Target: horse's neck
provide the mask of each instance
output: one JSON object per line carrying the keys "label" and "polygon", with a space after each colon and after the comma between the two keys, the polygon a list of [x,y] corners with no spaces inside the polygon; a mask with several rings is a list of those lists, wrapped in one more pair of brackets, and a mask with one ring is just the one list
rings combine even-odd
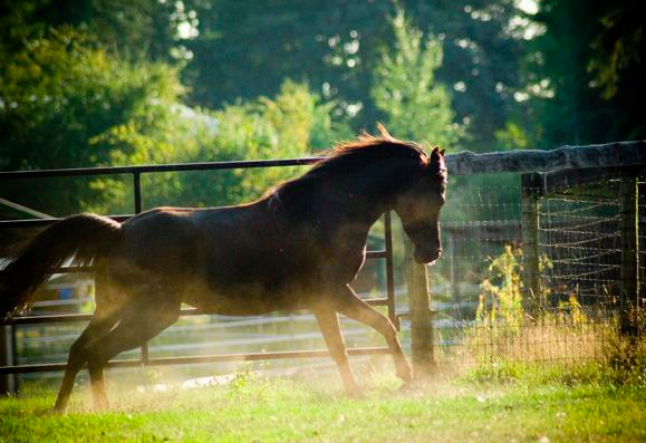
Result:
{"label": "horse's neck", "polygon": [[333,201],[329,208],[333,215],[331,221],[338,226],[350,226],[359,231],[365,231],[366,236],[370,228],[379,218],[385,212],[392,209],[392,192],[394,181],[402,178],[396,176],[396,169],[383,164],[368,166],[364,172],[352,175],[335,185]]}

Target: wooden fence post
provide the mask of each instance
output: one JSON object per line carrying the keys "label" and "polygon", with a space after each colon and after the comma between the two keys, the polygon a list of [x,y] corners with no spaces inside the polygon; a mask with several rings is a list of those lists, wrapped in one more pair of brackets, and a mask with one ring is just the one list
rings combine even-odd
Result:
{"label": "wooden fence post", "polygon": [[540,274],[540,250],[539,245],[540,211],[540,199],[542,195],[542,178],[540,174],[535,173],[521,175],[521,230],[523,261],[523,266],[522,281],[524,288],[524,297],[526,305],[532,310],[542,308],[544,304],[542,297]]}
{"label": "wooden fence post", "polygon": [[428,285],[428,279],[425,265],[415,262],[413,257],[414,247],[410,239],[405,237],[405,264],[411,326],[411,346],[414,371],[417,377],[429,376],[435,368],[435,358],[434,353],[432,315],[430,307],[430,293]]}
{"label": "wooden fence post", "polygon": [[621,265],[620,274],[621,282],[620,305],[620,329],[623,334],[635,334],[637,325],[634,320],[631,321],[631,311],[639,307],[639,246],[638,223],[638,178],[634,177],[622,177],[620,187],[620,233]]}
{"label": "wooden fence post", "polygon": [[[0,325],[0,366],[11,366],[14,364],[13,359],[13,332],[11,326]],[[16,392],[17,386],[15,376],[14,374],[8,374],[4,375],[0,375],[0,396],[11,394]]]}

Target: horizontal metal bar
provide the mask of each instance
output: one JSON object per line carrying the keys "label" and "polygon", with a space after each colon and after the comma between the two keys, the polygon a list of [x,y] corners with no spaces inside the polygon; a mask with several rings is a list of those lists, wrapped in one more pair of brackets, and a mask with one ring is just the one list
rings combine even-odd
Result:
{"label": "horizontal metal bar", "polygon": [[371,299],[364,299],[365,302],[372,306],[387,306],[389,302],[389,298],[373,298]]}
{"label": "horizontal metal bar", "polygon": [[[15,318],[7,320],[4,323],[0,322],[0,325],[17,325],[38,324],[64,322],[76,322],[89,321],[93,318],[93,314],[58,314],[56,315],[28,316],[13,317]],[[180,311],[180,316],[214,315],[218,315],[216,313],[208,312],[194,308],[185,308]],[[370,306],[386,306],[388,303],[388,298],[374,298],[370,299],[364,299]]]}
{"label": "horizontal metal bar", "polygon": [[[4,325],[13,325],[36,324],[64,322],[72,322],[89,321],[93,318],[94,314],[62,314],[58,315],[27,316],[15,317],[4,322]],[[206,315],[206,313],[194,308],[186,308],[181,310],[181,316]]]}
{"label": "horizontal metal bar", "polygon": [[315,163],[325,157],[305,157],[301,158],[270,160],[239,161],[217,162],[189,163],[155,165],[95,167],[85,168],[53,169],[0,172],[0,180],[35,178],[62,177],[81,176],[111,175],[140,173],[218,170],[240,169],[270,167],[301,166]]}
{"label": "horizontal metal bar", "polygon": [[497,220],[495,221],[475,221],[453,222],[445,221],[441,223],[442,231],[449,230],[455,231],[485,229],[502,229],[500,230],[516,229],[520,229],[520,221],[516,220]]}
{"label": "horizontal metal bar", "polygon": [[[411,314],[410,313],[409,311],[406,311],[398,313],[395,315],[399,318],[409,318]],[[429,312],[431,316],[433,316],[437,315],[440,311],[440,310],[431,308],[433,309],[429,309],[428,313]]]}
{"label": "horizontal metal bar", "polygon": [[367,251],[366,254],[366,258],[372,259],[385,258],[386,258],[387,254],[387,250],[375,250],[373,251]]}
{"label": "horizontal metal bar", "polygon": [[[81,273],[90,273],[95,271],[95,268],[92,266],[67,266],[69,267],[57,268],[55,269],[53,273],[58,274]],[[1,274],[2,270],[0,270]]]}
{"label": "horizontal metal bar", "polygon": [[[150,358],[145,366],[163,366],[206,363],[267,360],[297,358],[322,358],[331,356],[328,350],[303,350],[301,351],[286,351],[240,354],[231,354],[196,356],[182,357],[170,357]],[[18,365],[0,367],[0,374],[30,373],[43,372],[64,371],[68,364],[62,363],[50,364]],[[362,348],[351,348],[347,350],[350,356],[373,355],[382,355],[392,353],[388,347],[364,347]],[[143,366],[141,359],[130,359],[126,360],[115,360],[108,363],[107,367],[112,368],[139,367]]]}
{"label": "horizontal metal bar", "polygon": [[[95,271],[95,268],[92,266],[66,266],[65,267],[55,268],[53,271],[54,274],[85,273],[90,273]],[[380,250],[374,251],[366,251],[366,259],[379,259],[386,258],[386,251]],[[3,271],[3,269],[0,269],[0,275]]]}
{"label": "horizontal metal bar", "polygon": [[[4,220],[0,221],[0,229],[7,228],[35,228],[43,226],[47,226],[56,222],[63,219],[61,218],[50,218],[48,219],[43,219],[11,220]],[[113,215],[107,217],[119,222],[124,222],[135,215]]]}

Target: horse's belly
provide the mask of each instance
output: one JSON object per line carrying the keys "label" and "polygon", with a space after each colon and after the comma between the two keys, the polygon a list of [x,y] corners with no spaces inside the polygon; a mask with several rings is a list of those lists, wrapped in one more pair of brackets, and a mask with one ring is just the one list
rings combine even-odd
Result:
{"label": "horse's belly", "polygon": [[206,312],[217,314],[238,316],[251,315],[259,315],[280,310],[288,311],[307,308],[315,292],[311,286],[299,281],[276,282],[240,280],[236,281],[205,281],[201,279],[187,285],[184,292],[184,301],[188,304]]}
{"label": "horse's belly", "polygon": [[334,254],[329,257],[313,259],[304,254],[297,259],[286,259],[279,256],[269,257],[263,260],[228,261],[220,260],[212,266],[200,270],[194,274],[193,280],[185,292],[185,302],[206,311],[226,315],[259,315],[279,310],[307,309],[325,297],[325,291],[334,290],[342,287],[354,280],[365,259],[364,251],[354,253]]}

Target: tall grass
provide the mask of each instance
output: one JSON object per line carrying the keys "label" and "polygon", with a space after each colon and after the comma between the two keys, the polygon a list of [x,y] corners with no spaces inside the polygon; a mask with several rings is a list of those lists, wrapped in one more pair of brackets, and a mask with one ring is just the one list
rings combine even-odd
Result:
{"label": "tall grass", "polygon": [[[646,334],[627,336],[621,334],[617,314],[595,306],[581,306],[575,293],[570,294],[568,301],[562,301],[555,306],[546,307],[550,288],[543,288],[544,292],[537,297],[538,306],[531,310],[523,299],[521,250],[507,246],[501,255],[492,260],[482,284],[475,322],[463,331],[460,344],[452,349],[439,354],[438,360],[448,366],[460,363],[468,377],[490,379],[495,378],[517,379],[532,374],[530,378],[542,377],[550,379],[557,378],[566,381],[584,380],[615,384],[633,384],[646,385]],[[635,331],[643,332],[645,321],[643,312],[635,311],[631,316]],[[549,260],[545,257],[540,261],[543,268],[550,266]]]}

